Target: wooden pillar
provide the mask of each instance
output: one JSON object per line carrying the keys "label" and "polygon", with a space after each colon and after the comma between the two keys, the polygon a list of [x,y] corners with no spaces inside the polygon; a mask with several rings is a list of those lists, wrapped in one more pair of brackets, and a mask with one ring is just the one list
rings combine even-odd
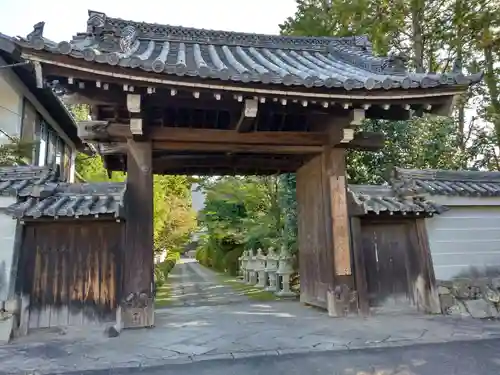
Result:
{"label": "wooden pillar", "polygon": [[301,301],[308,304],[328,309],[331,316],[342,316],[352,311],[357,311],[357,296],[354,290],[354,281],[351,262],[350,225],[347,204],[347,194],[345,164],[345,150],[341,149],[326,148],[322,154],[312,159],[297,171],[298,238],[301,285]]}
{"label": "wooden pillar", "polygon": [[368,288],[365,264],[363,250],[361,227],[361,218],[352,216],[350,220],[351,228],[351,241],[353,260],[354,268],[353,272],[355,277],[356,290],[358,297],[359,310],[363,315],[367,316],[370,312]]}
{"label": "wooden pillar", "polygon": [[127,157],[127,216],[125,237],[126,239],[123,260],[122,317],[124,328],[152,326],[154,310],[153,301],[153,235],[153,185],[152,162],[152,143],[148,141],[135,141],[130,139],[127,143],[128,148]]}
{"label": "wooden pillar", "polygon": [[425,219],[421,218],[415,220],[415,230],[416,240],[413,245],[417,248],[419,271],[413,286],[414,299],[419,309],[429,313],[438,314],[441,312],[439,296],[437,290],[436,281],[427,230],[425,224]]}
{"label": "wooden pillar", "polygon": [[332,239],[331,243],[333,255],[333,284],[328,295],[328,311],[331,316],[342,316],[352,312],[357,312],[358,308],[357,302],[358,298],[355,289],[354,279],[352,269],[350,227],[350,222],[347,204],[347,183],[345,157],[346,149],[336,148],[327,148],[324,153],[325,172],[328,183],[329,181],[330,215],[329,220],[331,227]]}

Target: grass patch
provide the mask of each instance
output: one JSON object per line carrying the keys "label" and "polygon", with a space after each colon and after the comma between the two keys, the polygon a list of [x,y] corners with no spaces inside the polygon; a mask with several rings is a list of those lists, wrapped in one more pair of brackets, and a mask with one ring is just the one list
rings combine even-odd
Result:
{"label": "grass patch", "polygon": [[168,284],[168,279],[162,286],[157,289],[156,293],[155,304],[155,308],[162,308],[170,306],[173,302],[174,300],[172,296],[172,286]]}

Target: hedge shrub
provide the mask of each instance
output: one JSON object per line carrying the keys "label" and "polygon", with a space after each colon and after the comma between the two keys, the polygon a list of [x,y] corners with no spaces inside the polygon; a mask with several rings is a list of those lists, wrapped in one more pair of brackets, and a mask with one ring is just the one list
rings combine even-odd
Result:
{"label": "hedge shrub", "polygon": [[176,252],[168,252],[166,259],[162,262],[155,265],[154,275],[155,279],[155,283],[156,287],[161,287],[165,283],[167,279],[169,274],[176,264],[180,257],[180,253]]}

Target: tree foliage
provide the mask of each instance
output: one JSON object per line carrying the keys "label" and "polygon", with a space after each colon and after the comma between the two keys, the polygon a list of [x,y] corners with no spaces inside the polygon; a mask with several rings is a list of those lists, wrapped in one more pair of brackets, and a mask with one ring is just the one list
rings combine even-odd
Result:
{"label": "tree foliage", "polygon": [[200,187],[206,193],[205,207],[199,214],[200,227],[205,231],[199,243],[198,258],[201,262],[217,269],[234,273],[236,270],[237,258],[242,254],[243,250],[255,250],[259,248],[265,250],[271,247],[279,248],[283,227],[283,213],[280,206],[279,178],[273,176],[259,177],[254,176],[244,177],[236,177],[228,176],[200,181]]}
{"label": "tree foliage", "polygon": [[8,143],[0,144],[0,166],[11,166],[24,165],[28,164],[33,154],[34,146],[34,142],[28,142],[22,141],[17,138],[13,137],[9,137]]}

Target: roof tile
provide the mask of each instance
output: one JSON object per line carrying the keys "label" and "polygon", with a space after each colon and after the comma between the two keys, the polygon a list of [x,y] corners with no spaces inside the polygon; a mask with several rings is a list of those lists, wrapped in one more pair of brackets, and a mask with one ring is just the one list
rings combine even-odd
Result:
{"label": "roof tile", "polygon": [[495,196],[500,196],[500,172],[466,171],[436,170],[427,169],[421,170],[395,168],[393,178],[393,186],[400,192],[405,192],[426,193],[432,195],[463,196],[478,196],[482,197]]}
{"label": "roof tile", "polygon": [[390,186],[376,185],[349,185],[348,190],[355,204],[359,206],[365,214],[372,213],[378,214],[385,213],[393,214],[395,213],[404,215],[409,213],[419,215],[431,215],[445,211],[444,207],[422,198],[418,196],[410,196],[404,197],[397,194]]}
{"label": "roof tile", "polygon": [[37,194],[39,196],[50,195],[55,187],[59,178],[57,171],[55,171],[47,167],[29,166],[14,166],[12,167],[0,167],[0,195],[7,195],[23,197],[33,194]]}
{"label": "roof tile", "polygon": [[452,85],[468,85],[481,81],[482,73],[465,76],[460,70],[445,74],[409,73],[405,66],[405,59],[397,56],[379,57],[373,55],[371,45],[366,36],[344,37],[304,37],[254,34],[200,29],[137,22],[108,17],[104,13],[89,11],[87,31],[76,35],[72,40],[55,43],[43,37],[44,22],[36,24],[32,33],[18,42],[25,47],[55,53],[104,64],[135,68],[162,74],[247,82],[271,83],[292,86],[339,88],[350,90],[360,89],[423,88]]}
{"label": "roof tile", "polygon": [[15,217],[22,219],[30,218],[35,219],[45,217],[55,218],[62,217],[71,217],[76,218],[88,216],[111,215],[118,217],[124,217],[124,199],[126,187],[126,183],[104,183],[84,183],[80,184],[62,183],[58,184],[54,190],[52,195],[43,199],[31,195],[27,196],[25,200],[20,201],[8,208],[8,211]]}

